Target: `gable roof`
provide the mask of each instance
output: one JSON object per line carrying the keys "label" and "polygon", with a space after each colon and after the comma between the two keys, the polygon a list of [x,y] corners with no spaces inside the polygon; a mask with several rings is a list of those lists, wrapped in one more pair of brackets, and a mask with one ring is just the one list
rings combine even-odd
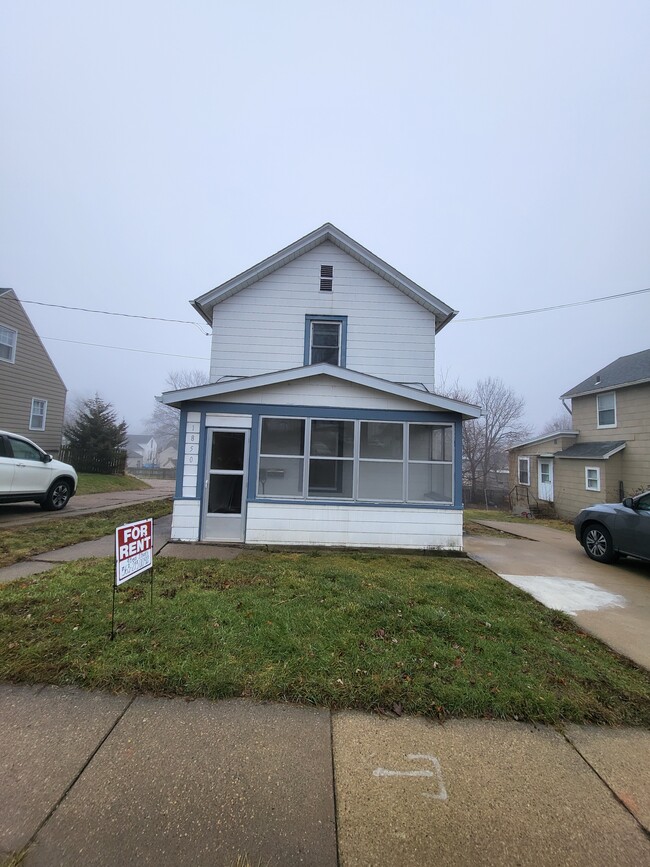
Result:
{"label": "gable roof", "polygon": [[428,407],[461,414],[464,419],[477,418],[480,414],[480,407],[375,377],[370,375],[324,363],[268,373],[163,393],[161,399],[164,404],[179,407],[182,403],[231,394],[265,386],[291,382],[311,377],[322,376],[362,386],[391,395],[408,399],[423,404]]}
{"label": "gable roof", "polygon": [[579,431],[571,430],[558,430],[547,434],[541,435],[532,439],[520,442],[505,450],[511,452],[526,446],[539,444],[549,440],[565,437],[575,437],[579,436]]}
{"label": "gable roof", "polygon": [[212,309],[215,305],[272,273],[312,249],[327,241],[332,243],[374,272],[432,313],[436,319],[436,332],[442,329],[458,312],[415,283],[355,241],[329,222],[245,271],[190,302],[197,312],[212,326]]}
{"label": "gable roof", "polygon": [[564,399],[606,391],[613,388],[627,386],[646,382],[650,382],[650,349],[621,357],[597,372],[561,396]]}

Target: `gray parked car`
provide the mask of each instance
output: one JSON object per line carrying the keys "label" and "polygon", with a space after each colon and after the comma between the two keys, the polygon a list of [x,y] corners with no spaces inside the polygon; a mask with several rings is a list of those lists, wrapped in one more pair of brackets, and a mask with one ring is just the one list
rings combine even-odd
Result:
{"label": "gray parked car", "polygon": [[625,498],[622,503],[610,504],[598,504],[583,510],[579,513],[574,522],[576,537],[583,546],[588,556],[594,560],[606,563],[614,562],[620,555],[629,555],[650,561],[650,491],[634,497]]}
{"label": "gray parked car", "polygon": [[78,478],[77,474],[72,466],[54,459],[29,439],[20,435],[0,430],[0,503],[12,503],[24,501],[33,501],[40,504],[43,509],[57,511],[63,509],[76,491]]}

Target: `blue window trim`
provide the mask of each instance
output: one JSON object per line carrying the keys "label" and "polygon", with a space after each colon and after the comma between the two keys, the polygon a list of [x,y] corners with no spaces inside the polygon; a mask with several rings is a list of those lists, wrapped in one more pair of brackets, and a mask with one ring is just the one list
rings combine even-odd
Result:
{"label": "blue window trim", "polygon": [[314,321],[322,321],[337,322],[341,324],[340,335],[341,340],[340,353],[340,366],[345,368],[347,359],[347,326],[348,316],[305,314],[305,323],[304,352],[303,364],[306,366],[311,364],[310,354],[311,346],[311,326]]}
{"label": "blue window trim", "polygon": [[[197,487],[197,496],[188,499],[202,499],[207,439],[206,413],[246,414],[252,416],[248,468],[247,502],[286,504],[298,504],[302,506],[332,506],[417,509],[458,510],[463,509],[462,494],[462,422],[455,413],[440,411],[410,411],[339,408],[316,406],[302,406],[206,402],[195,402],[181,409],[181,421],[179,431],[179,453],[177,466],[176,499],[182,499],[182,482],[184,467],[184,445],[188,411],[201,414]],[[262,416],[313,418],[353,419],[404,422],[443,423],[454,425],[454,452],[453,469],[454,479],[453,502],[449,504],[397,503],[362,501],[341,501],[328,498],[323,500],[258,498],[256,489],[260,420]]]}

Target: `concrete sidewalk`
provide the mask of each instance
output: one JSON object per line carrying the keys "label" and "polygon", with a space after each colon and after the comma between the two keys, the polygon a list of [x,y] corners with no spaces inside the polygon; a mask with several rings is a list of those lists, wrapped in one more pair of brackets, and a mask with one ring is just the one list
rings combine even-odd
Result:
{"label": "concrete sidewalk", "polygon": [[171,498],[174,494],[175,486],[174,481],[158,480],[149,480],[150,489],[130,491],[115,491],[96,494],[75,495],[69,502],[65,509],[59,512],[44,512],[37,504],[30,502],[3,505],[0,511],[0,528],[30,525],[53,519],[63,519],[116,509],[122,506],[148,502],[155,500]]}
{"label": "concrete sidewalk", "polygon": [[523,524],[493,521],[478,521],[483,525],[503,532],[503,536],[465,536],[464,545],[468,555],[494,572],[532,595],[548,607],[561,610],[573,617],[579,626],[637,664],[650,670],[650,564],[629,558],[612,565],[598,563],[589,559],[572,533],[529,523]]}
{"label": "concrete sidewalk", "polygon": [[365,867],[369,865],[554,865],[638,865],[650,863],[650,731],[569,727],[563,735],[550,728],[514,723],[454,721],[442,725],[411,717],[393,720],[363,714],[236,700],[216,702],[108,695],[61,688],[0,685],[0,859],[25,849],[24,867],[117,867],[124,864],[229,867],[241,864]]}

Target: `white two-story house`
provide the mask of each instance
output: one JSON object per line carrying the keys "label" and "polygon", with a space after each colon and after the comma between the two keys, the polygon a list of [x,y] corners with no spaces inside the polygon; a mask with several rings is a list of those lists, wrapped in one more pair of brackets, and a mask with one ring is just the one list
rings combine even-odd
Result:
{"label": "white two-story house", "polygon": [[197,299],[192,304],[213,329],[210,384],[163,394],[163,402],[181,409],[178,468],[172,531],[172,539],[277,544],[461,549],[462,541],[461,421],[479,416],[480,408],[437,395],[434,390],[435,334],[451,320],[456,312],[329,223]]}

